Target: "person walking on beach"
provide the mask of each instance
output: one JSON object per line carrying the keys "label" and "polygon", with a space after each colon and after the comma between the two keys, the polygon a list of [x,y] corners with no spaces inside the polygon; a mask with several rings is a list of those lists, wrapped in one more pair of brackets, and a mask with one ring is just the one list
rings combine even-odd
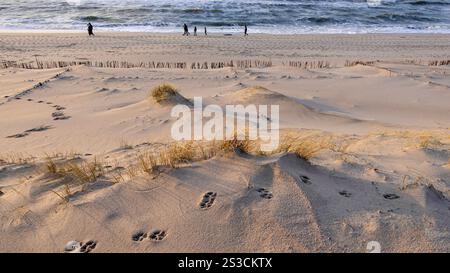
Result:
{"label": "person walking on beach", "polygon": [[183,36],[189,36],[189,34],[188,27],[185,23],[183,27],[184,28],[184,32]]}
{"label": "person walking on beach", "polygon": [[93,25],[90,23],[88,23],[87,27],[88,25],[88,32],[89,36],[95,36],[93,32]]}
{"label": "person walking on beach", "polygon": [[248,36],[248,31],[247,24],[245,24],[244,27],[244,36]]}
{"label": "person walking on beach", "polygon": [[194,30],[194,36],[197,36],[197,28],[195,25]]}
{"label": "person walking on beach", "polygon": [[208,28],[204,27],[204,32],[205,36],[209,35],[207,33],[207,29]]}

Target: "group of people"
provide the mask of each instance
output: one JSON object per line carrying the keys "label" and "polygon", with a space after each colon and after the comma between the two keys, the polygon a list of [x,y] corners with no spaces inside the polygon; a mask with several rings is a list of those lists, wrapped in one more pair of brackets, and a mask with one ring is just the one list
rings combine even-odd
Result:
{"label": "group of people", "polygon": [[[183,36],[189,36],[190,34],[189,29],[187,25],[188,24],[184,24],[183,26],[183,30],[184,30]],[[244,27],[244,36],[248,36],[248,31],[247,24],[245,24]],[[197,36],[197,26],[194,26],[194,36]],[[206,37],[208,35],[206,26],[205,28],[204,26],[204,33]]]}
{"label": "group of people", "polygon": [[[187,24],[185,24],[183,25],[183,29],[184,31],[183,36],[188,36],[190,35],[189,30]],[[194,36],[197,36],[197,28],[195,25],[194,30]],[[207,33],[207,29],[208,28],[204,27],[204,32],[205,36],[209,35]]]}
{"label": "group of people", "polygon": [[[89,36],[95,36],[94,32],[93,31],[94,28],[92,24],[90,23],[88,23],[88,32]],[[184,24],[183,26],[184,32],[183,36],[188,36],[190,35],[188,26],[186,25],[188,24]],[[248,31],[247,24],[245,24],[244,27],[244,36],[248,36]],[[197,28],[195,25],[194,30],[194,36],[197,36]],[[206,37],[208,35],[206,26],[205,28],[204,26],[204,33]]]}

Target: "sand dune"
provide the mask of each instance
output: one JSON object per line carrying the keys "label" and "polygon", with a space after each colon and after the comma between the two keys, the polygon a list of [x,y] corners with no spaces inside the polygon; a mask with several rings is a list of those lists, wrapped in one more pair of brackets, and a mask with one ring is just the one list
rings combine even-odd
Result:
{"label": "sand dune", "polygon": [[[253,59],[253,67],[230,67],[201,69],[181,68],[111,68],[82,65],[50,69],[26,69],[10,67],[0,71],[0,252],[64,252],[67,242],[82,252],[366,252],[368,242],[377,241],[385,252],[450,252],[449,184],[450,178],[450,119],[449,66],[428,65],[430,60],[450,58],[448,35],[331,35],[223,37],[219,36],[187,38],[168,34],[101,33],[93,40],[78,34],[2,34],[1,56],[5,61],[34,62],[36,57],[41,61],[107,60],[183,62],[223,62]],[[159,156],[172,145],[171,128],[176,119],[170,115],[172,107],[180,102],[191,106],[192,98],[202,96],[204,105],[213,104],[223,106],[233,104],[280,105],[281,147],[272,153],[262,153],[257,150],[207,150],[211,143],[191,143],[189,147],[195,155],[174,165],[160,164],[152,171],[144,170],[141,158],[149,153]],[[151,89],[163,83],[171,83],[179,92],[172,101],[158,102],[151,96]],[[311,67],[301,68],[288,65],[288,60],[308,61]],[[256,60],[270,60],[271,65],[255,67]],[[327,61],[331,66],[319,67],[319,61]],[[344,66],[348,60],[362,63]]]}

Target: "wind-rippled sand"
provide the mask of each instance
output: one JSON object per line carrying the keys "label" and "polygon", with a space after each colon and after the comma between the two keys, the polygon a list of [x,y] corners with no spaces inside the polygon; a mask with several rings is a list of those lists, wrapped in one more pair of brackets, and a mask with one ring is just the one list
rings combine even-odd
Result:
{"label": "wind-rippled sand", "polygon": [[[450,69],[448,65],[434,65],[433,61],[444,62],[450,59],[450,35],[376,35],[232,36],[184,37],[180,35],[127,33],[98,33],[94,39],[77,34],[2,33],[0,37],[0,55],[2,61],[21,63],[51,62],[118,61],[133,64],[156,62],[186,63],[188,68],[106,68],[81,65],[43,69],[25,69],[14,67],[0,68],[0,252],[62,252],[69,241],[96,242],[91,252],[255,252],[365,252],[369,241],[379,241],[383,252],[450,252]],[[172,83],[186,99],[202,96],[205,104],[280,104],[280,125],[284,151],[268,155],[256,153],[224,152],[205,160],[196,160],[173,168],[165,166],[151,175],[142,172],[139,156],[171,144],[170,128],[175,119],[169,115],[173,104],[159,104],[150,98],[149,90],[162,83]],[[232,60],[266,61],[273,65],[266,67],[227,67],[216,69],[191,69],[191,63],[228,62]],[[98,177],[92,181],[76,175],[51,171],[51,162],[62,168],[94,164]],[[313,151],[309,158],[298,157],[293,148],[306,150]]]}

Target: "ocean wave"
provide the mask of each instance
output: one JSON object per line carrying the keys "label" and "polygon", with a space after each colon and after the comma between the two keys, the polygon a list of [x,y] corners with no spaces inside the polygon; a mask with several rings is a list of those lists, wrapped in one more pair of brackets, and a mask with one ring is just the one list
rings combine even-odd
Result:
{"label": "ocean wave", "polygon": [[117,18],[108,17],[100,16],[96,16],[93,15],[89,16],[84,16],[72,18],[75,20],[79,20],[85,22],[120,22],[121,20]]}
{"label": "ocean wave", "polygon": [[320,25],[327,24],[336,24],[345,22],[346,20],[334,18],[332,17],[326,17],[322,16],[320,17],[313,17],[301,18],[296,21],[298,22],[307,21],[307,22]]}
{"label": "ocean wave", "polygon": [[206,11],[200,8],[188,8],[190,9],[186,9],[182,10],[182,12],[187,13],[191,13],[195,14],[199,13],[203,13]]}
{"label": "ocean wave", "polygon": [[433,18],[426,17],[419,15],[421,14],[398,14],[382,13],[384,14],[379,14],[375,16],[371,16],[370,18],[376,20],[386,23],[395,23],[410,22],[408,23],[417,22],[433,22],[436,20]]}
{"label": "ocean wave", "polygon": [[87,22],[92,22],[97,29],[145,30],[171,31],[179,28],[183,23],[216,28],[223,31],[232,31],[235,27],[247,24],[253,29],[270,32],[285,31],[313,31],[346,32],[350,30],[355,32],[366,31],[411,31],[411,26],[421,31],[430,32],[444,32],[450,30],[450,0],[338,0],[326,0],[320,1],[308,0],[192,0],[188,2],[179,0],[160,0],[156,1],[138,0],[89,0],[83,1],[43,0],[2,0],[0,6],[2,13],[0,20],[0,28],[41,29],[54,28],[63,29],[84,28]]}
{"label": "ocean wave", "polygon": [[427,1],[421,0],[423,1],[408,1],[407,3],[411,5],[424,6],[434,6],[449,5],[449,2],[447,1]]}

